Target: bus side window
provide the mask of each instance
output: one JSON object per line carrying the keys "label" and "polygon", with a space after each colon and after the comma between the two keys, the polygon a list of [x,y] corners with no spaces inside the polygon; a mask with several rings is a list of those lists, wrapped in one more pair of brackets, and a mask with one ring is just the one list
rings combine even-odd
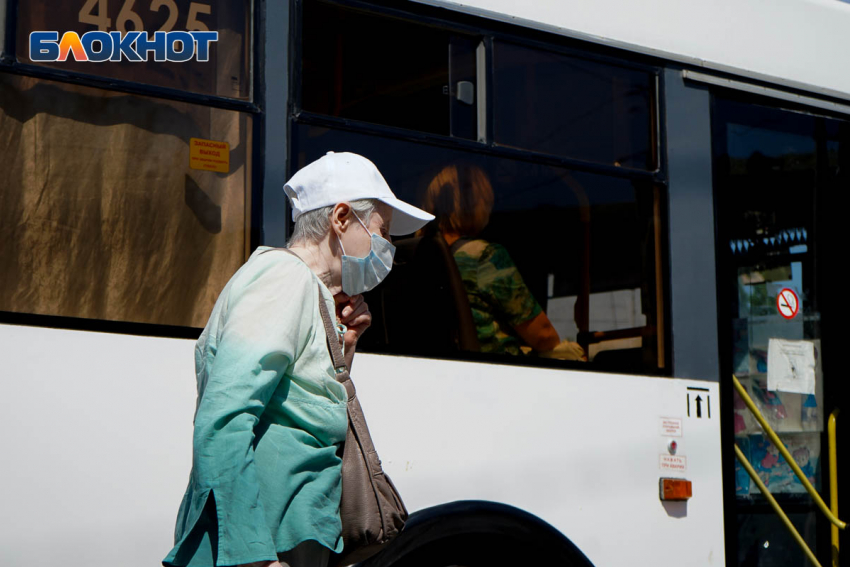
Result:
{"label": "bus side window", "polygon": [[365,297],[373,314],[373,328],[363,336],[361,346],[374,349],[389,349],[393,352],[434,356],[438,356],[461,352],[478,352],[479,345],[468,297],[455,262],[445,241],[436,235],[426,235],[395,240],[396,254],[393,269],[382,284]]}
{"label": "bus side window", "polygon": [[387,14],[315,0],[304,0],[301,18],[302,33],[296,109],[292,124],[291,163],[294,171],[330,150],[356,152],[374,161],[398,197],[433,212],[437,218],[420,233],[398,243],[397,263],[386,282],[366,296],[373,314],[373,326],[360,342],[362,350],[430,357],[457,357],[509,363],[563,365],[656,374],[666,364],[662,266],[664,185],[659,170],[655,72],[641,65],[611,63],[497,37],[481,37],[466,29],[424,25],[399,13]]}
{"label": "bus side window", "polygon": [[[416,236],[395,240],[398,249],[395,267],[385,282],[366,297],[374,316],[373,327],[360,342],[363,350],[422,356],[456,356],[530,363],[552,358],[576,361],[586,357],[594,368],[656,373],[663,362],[658,320],[663,314],[661,283],[657,278],[661,243],[658,211],[663,192],[650,183],[480,155],[462,154],[447,149],[331,129],[296,125],[298,160],[308,160],[328,146],[361,153],[374,160],[398,196],[433,212],[438,218]],[[466,323],[472,319],[474,340],[461,342]],[[466,295],[468,306],[457,300],[458,278]],[[431,248],[443,248],[442,255],[424,253],[430,241]],[[453,262],[445,262],[446,250]]]}
{"label": "bus side window", "polygon": [[0,129],[4,134],[6,163],[0,184],[3,200],[0,215],[4,246],[0,250],[0,311],[98,320],[203,328],[220,290],[245,259],[248,251],[247,190],[250,186],[251,117],[244,113],[3,73],[0,77]]}

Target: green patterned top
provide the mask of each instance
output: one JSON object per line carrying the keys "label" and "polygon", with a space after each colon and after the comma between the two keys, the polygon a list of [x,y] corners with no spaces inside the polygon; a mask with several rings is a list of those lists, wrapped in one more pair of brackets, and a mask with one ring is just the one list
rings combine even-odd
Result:
{"label": "green patterned top", "polygon": [[542,309],[526,285],[506,249],[500,245],[478,239],[458,241],[453,248],[453,254],[468,296],[480,346],[481,352],[522,355],[521,347],[524,343],[514,330],[515,326],[529,321],[541,313]]}

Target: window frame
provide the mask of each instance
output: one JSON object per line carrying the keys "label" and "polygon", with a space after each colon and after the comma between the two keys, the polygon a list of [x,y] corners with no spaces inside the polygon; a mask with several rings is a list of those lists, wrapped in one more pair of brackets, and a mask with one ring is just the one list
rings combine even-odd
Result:
{"label": "window frame", "polygon": [[15,14],[18,0],[0,0],[0,7],[4,12],[3,14],[4,18],[3,41],[0,45],[0,64],[5,63],[8,57],[13,56],[14,40],[14,26],[12,22],[13,14]]}
{"label": "window frame", "polygon": [[[656,239],[660,249],[654,260],[656,299],[663,304],[656,307],[657,319],[655,326],[658,343],[658,363],[655,371],[642,370],[638,373],[646,375],[671,376],[673,357],[671,322],[671,300],[669,259],[668,184],[666,150],[664,67],[662,61],[615,48],[594,45],[583,41],[443,9],[421,6],[400,9],[385,0],[291,0],[289,121],[288,136],[291,145],[293,126],[319,126],[477,153],[499,158],[524,161],[651,183],[657,196],[654,214]],[[303,5],[304,1],[319,1],[385,17],[399,18],[444,31],[477,36],[484,42],[486,53],[486,142],[429,133],[307,112],[301,108],[302,84],[302,69]],[[654,78],[653,104],[650,109],[653,127],[656,169],[648,170],[621,167],[498,145],[494,141],[493,85],[494,81],[493,50],[497,40],[616,67],[647,72]],[[532,361],[511,361],[510,364],[603,371],[583,363],[536,359]],[[477,353],[458,353],[444,358],[454,360],[477,360],[502,364],[507,363],[503,357]],[[293,175],[291,154],[287,156],[287,175]]]}
{"label": "window frame", "polygon": [[[266,34],[265,17],[265,0],[250,0],[249,10],[251,37],[249,44],[252,101],[244,101],[219,96],[196,93],[131,81],[118,80],[87,74],[66,72],[36,65],[20,63],[16,58],[17,11],[20,0],[6,0],[5,40],[0,47],[0,73],[23,75],[40,79],[142,96],[176,101],[206,107],[239,112],[248,115],[253,121],[251,141],[252,152],[248,157],[251,169],[251,180],[246,189],[246,215],[249,254],[262,242],[263,191],[265,172],[265,71],[264,67]],[[182,339],[196,339],[203,328],[149,323],[81,318],[50,314],[41,314],[0,311],[0,325],[16,325]]]}
{"label": "window frame", "polygon": [[[403,10],[378,3],[370,3],[359,0],[292,0],[294,29],[290,46],[292,79],[290,83],[291,123],[331,127],[358,132],[366,132],[403,140],[423,142],[444,147],[458,147],[499,157],[522,160],[626,178],[650,180],[666,184],[666,168],[662,140],[663,133],[661,112],[663,108],[662,67],[630,54],[617,58],[588,45],[584,50],[576,46],[577,41],[552,34],[545,34],[549,41],[533,37],[530,30],[505,29],[494,22],[476,18],[479,25],[440,18],[429,14],[427,10]],[[485,45],[486,55],[486,142],[482,142],[319,114],[303,110],[301,102],[302,92],[302,69],[303,1],[318,1],[381,16],[402,19],[450,33],[454,32],[481,37]],[[499,41],[621,68],[645,72],[653,76],[653,104],[650,110],[652,116],[656,165],[654,170],[628,168],[500,145],[494,139],[493,95],[494,71],[493,61],[494,43]],[[537,37],[545,32],[533,32]]]}

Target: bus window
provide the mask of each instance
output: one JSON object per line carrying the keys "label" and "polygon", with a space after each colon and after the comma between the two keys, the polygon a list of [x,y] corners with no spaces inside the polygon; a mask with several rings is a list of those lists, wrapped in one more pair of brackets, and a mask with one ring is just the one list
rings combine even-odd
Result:
{"label": "bus window", "polygon": [[654,170],[657,166],[654,106],[654,76],[648,72],[625,68],[503,42],[496,42],[494,49],[494,97],[495,105],[494,136],[498,144],[561,156],[631,168]]}
{"label": "bus window", "polygon": [[[523,327],[543,312],[558,340],[579,343],[595,367],[642,372],[656,372],[662,365],[658,319],[663,312],[657,267],[660,261],[658,205],[662,191],[652,183],[583,172],[552,166],[320,127],[296,124],[293,129],[293,169],[299,168],[330,150],[359,152],[375,162],[398,197],[434,211],[433,188],[456,183],[448,194],[472,215],[482,216],[458,237],[435,221],[424,233],[394,241],[398,249],[395,265],[387,280],[366,298],[376,319],[360,345],[367,350],[428,356],[465,355],[514,362],[540,362],[542,353]],[[469,280],[475,270],[489,280],[472,289]],[[566,346],[555,358],[576,359]]]}
{"label": "bus window", "polygon": [[[0,195],[0,311],[194,327],[203,327],[218,293],[246,257],[252,120],[247,114],[155,98],[132,95],[9,74],[0,74],[0,141],[5,159]],[[190,168],[190,139],[212,144],[206,152],[219,152],[217,171]]]}
{"label": "bus window", "polygon": [[477,137],[476,52],[479,42],[470,37],[408,21],[381,16],[315,0],[307,0],[303,5],[301,79],[300,107],[307,112],[455,137],[473,138]]}

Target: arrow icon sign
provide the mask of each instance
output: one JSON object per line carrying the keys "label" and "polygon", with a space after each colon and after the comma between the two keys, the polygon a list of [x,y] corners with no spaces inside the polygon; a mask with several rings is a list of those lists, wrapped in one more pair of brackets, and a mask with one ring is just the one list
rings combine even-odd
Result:
{"label": "arrow icon sign", "polygon": [[711,419],[711,398],[709,389],[693,386],[687,387],[688,392],[686,397],[687,401],[687,416],[692,417],[691,390],[697,396],[693,399],[695,403],[695,418],[699,419],[703,418],[702,405],[703,401],[705,401],[706,411],[708,419]]}

